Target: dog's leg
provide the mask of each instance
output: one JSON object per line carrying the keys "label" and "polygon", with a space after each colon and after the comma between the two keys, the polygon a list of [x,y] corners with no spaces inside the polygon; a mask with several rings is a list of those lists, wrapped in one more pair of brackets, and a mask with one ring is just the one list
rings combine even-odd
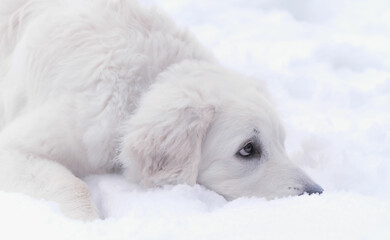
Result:
{"label": "dog's leg", "polygon": [[88,188],[86,184],[75,176],[67,169],[61,165],[55,162],[35,156],[13,151],[0,150],[0,190],[15,192],[21,192],[35,197],[57,202],[64,214],[70,217],[83,220],[92,220],[98,218],[97,210],[93,202]]}
{"label": "dog's leg", "polygon": [[34,197],[57,202],[64,213],[71,217],[84,220],[89,220],[98,218],[97,210],[94,204],[87,186],[82,180],[78,178],[68,169],[59,163],[64,161],[73,166],[75,170],[82,168],[80,162],[86,158],[82,153],[83,146],[77,139],[79,138],[77,131],[69,127],[69,119],[73,119],[57,109],[65,109],[60,105],[51,105],[51,107],[43,107],[21,117],[6,126],[0,133],[0,190],[25,193]]}

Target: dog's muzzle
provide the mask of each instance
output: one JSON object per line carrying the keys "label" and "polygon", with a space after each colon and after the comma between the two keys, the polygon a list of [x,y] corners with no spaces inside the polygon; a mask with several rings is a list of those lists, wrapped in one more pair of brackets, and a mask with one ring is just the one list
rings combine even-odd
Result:
{"label": "dog's muzzle", "polygon": [[307,193],[308,195],[315,194],[320,194],[324,192],[322,191],[324,191],[322,187],[317,184],[311,184],[313,185],[309,185],[305,187],[302,194],[300,195]]}

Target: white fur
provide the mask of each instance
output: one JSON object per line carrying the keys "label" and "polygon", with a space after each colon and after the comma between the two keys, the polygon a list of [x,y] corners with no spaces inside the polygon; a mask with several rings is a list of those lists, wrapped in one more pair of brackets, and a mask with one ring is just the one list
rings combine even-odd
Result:
{"label": "white fur", "polygon": [[[218,64],[209,53],[186,31],[177,28],[171,20],[157,9],[144,8],[130,0],[51,0],[0,0],[0,189],[10,191],[20,191],[36,197],[57,201],[68,216],[83,219],[93,219],[98,216],[87,187],[79,178],[94,173],[104,173],[119,170],[131,181],[150,187],[168,184],[201,184],[231,199],[242,196],[274,197],[302,194],[308,187],[321,189],[287,159],[283,146],[284,134],[282,127],[264,88],[254,81],[226,69]],[[261,143],[262,155],[255,159],[243,159],[236,155],[247,139],[256,139]]]}

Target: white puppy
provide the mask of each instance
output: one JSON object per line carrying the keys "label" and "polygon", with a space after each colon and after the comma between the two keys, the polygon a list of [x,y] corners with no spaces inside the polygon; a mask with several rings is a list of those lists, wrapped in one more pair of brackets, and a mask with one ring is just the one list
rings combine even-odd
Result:
{"label": "white puppy", "polygon": [[224,68],[187,32],[177,28],[167,16],[155,9],[143,8],[133,1],[97,0],[0,0],[0,190],[19,191],[40,198],[57,201],[67,216],[83,219],[93,219],[98,217],[87,186],[78,178],[91,174],[120,171],[131,181],[150,187],[168,184],[201,184],[230,199],[242,196],[255,196],[269,198],[307,193],[321,193],[322,189],[290,162],[285,153],[284,144],[284,131],[264,88],[254,81]]}

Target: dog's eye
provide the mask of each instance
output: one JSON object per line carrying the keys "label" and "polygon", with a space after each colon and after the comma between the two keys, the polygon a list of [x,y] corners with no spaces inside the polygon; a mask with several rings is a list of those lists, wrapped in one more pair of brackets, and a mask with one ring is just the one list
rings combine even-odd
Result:
{"label": "dog's eye", "polygon": [[254,154],[255,153],[253,144],[252,143],[248,143],[237,153],[241,156],[244,157],[248,157]]}

